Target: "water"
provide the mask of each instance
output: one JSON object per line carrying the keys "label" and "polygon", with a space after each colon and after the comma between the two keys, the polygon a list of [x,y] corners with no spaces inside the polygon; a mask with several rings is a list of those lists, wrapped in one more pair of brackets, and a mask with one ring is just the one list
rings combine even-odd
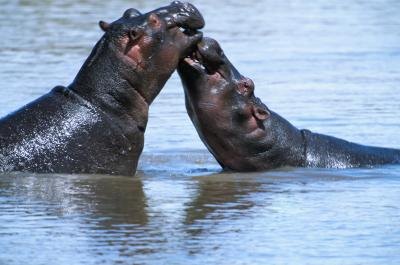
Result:
{"label": "water", "polygon": [[[185,112],[183,94],[179,79],[174,75],[151,107],[144,153],[140,161],[138,174],[133,178],[115,176],[4,174],[0,176],[0,264],[173,264],[400,264],[400,166],[388,166],[372,169],[331,170],[286,168],[270,172],[249,174],[221,173],[218,165],[200,141]],[[241,72],[254,80],[257,94],[269,107],[290,121],[296,126],[366,144],[400,148],[398,135],[400,126],[400,1],[321,1],[259,1],[252,3],[241,1],[192,1],[202,11],[207,24],[204,34],[218,40],[228,56]],[[0,117],[43,94],[56,85],[70,83],[102,33],[97,26],[97,20],[113,21],[131,6],[146,11],[169,3],[158,1],[71,1],[0,1]]]}

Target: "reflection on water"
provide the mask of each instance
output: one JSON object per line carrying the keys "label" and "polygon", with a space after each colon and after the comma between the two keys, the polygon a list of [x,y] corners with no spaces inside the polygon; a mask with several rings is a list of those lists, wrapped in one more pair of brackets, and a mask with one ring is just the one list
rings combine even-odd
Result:
{"label": "reflection on water", "polygon": [[183,175],[172,178],[167,171],[160,171],[157,176],[140,173],[133,178],[109,176],[29,175],[2,175],[0,179],[0,243],[3,250],[0,256],[1,264],[21,264],[28,260],[34,264],[46,264],[50,258],[55,264],[68,264],[129,263],[133,260],[139,264],[191,263],[196,264],[225,262],[230,264],[240,260],[240,264],[263,264],[267,259],[279,263],[296,263],[300,261],[318,265],[322,261],[335,264],[354,264],[361,260],[364,264],[397,263],[400,232],[398,222],[400,215],[398,204],[400,183],[398,176],[399,167],[370,170],[325,170],[289,169],[264,173],[241,174],[231,173],[203,175]]}
{"label": "reflection on water", "polygon": [[[202,145],[185,112],[181,85],[175,74],[151,107],[144,154],[141,158],[138,175],[133,177],[8,174],[0,176],[0,264],[89,264],[368,264],[399,264],[400,230],[400,170],[398,166],[369,169],[333,170],[287,168],[265,173],[221,173],[218,165]],[[255,3],[240,1],[208,1],[193,1],[203,13],[206,21],[205,34],[218,40],[231,60],[242,73],[254,79],[258,96],[271,108],[298,126],[364,143],[399,148],[400,82],[400,2],[392,0],[374,1],[259,1]],[[93,1],[14,1],[0,0],[0,34],[0,115],[4,115],[57,85],[70,83],[101,33],[96,23],[99,19],[111,21],[121,15],[126,8],[133,7],[146,11],[167,3],[158,1]]]}

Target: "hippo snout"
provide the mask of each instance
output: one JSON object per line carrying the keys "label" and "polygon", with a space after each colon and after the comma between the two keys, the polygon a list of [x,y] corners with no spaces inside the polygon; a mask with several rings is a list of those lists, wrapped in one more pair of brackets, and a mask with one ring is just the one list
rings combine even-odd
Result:
{"label": "hippo snout", "polygon": [[195,6],[189,3],[183,3],[179,1],[173,1],[169,6],[156,10],[157,14],[165,18],[168,26],[171,27],[178,26],[187,29],[195,30],[203,28],[205,24],[204,18]]}
{"label": "hippo snout", "polygon": [[193,5],[189,3],[185,2],[186,3],[182,3],[179,1],[174,1],[171,5],[179,8],[179,10],[178,14],[181,18],[182,22],[186,23],[189,28],[194,29],[199,29],[204,27],[205,23],[203,16],[201,14],[197,8]]}
{"label": "hippo snout", "polygon": [[223,52],[218,42],[214,39],[207,37],[203,37],[202,41],[197,44],[198,50],[198,51],[203,58],[210,63],[215,63],[213,64],[221,63],[223,59]]}

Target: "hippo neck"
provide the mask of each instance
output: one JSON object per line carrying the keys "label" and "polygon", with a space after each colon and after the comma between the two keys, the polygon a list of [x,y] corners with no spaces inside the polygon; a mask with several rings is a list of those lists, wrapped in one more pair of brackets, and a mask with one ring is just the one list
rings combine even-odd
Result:
{"label": "hippo neck", "polygon": [[274,168],[282,166],[289,166],[300,167],[304,166],[306,157],[305,156],[305,141],[304,136],[300,130],[299,130],[288,121],[270,109],[270,115],[268,119],[263,122],[264,128],[268,133],[263,141],[268,148],[263,155],[265,159],[271,163],[270,168]]}
{"label": "hippo neck", "polygon": [[128,78],[134,78],[135,74],[133,70],[119,59],[116,53],[104,35],[95,46],[90,55],[85,62],[69,88],[88,101],[92,104],[100,108],[107,113],[113,113],[121,117],[126,115],[131,116],[136,119],[142,120],[143,125],[147,124],[148,101],[132,83]]}

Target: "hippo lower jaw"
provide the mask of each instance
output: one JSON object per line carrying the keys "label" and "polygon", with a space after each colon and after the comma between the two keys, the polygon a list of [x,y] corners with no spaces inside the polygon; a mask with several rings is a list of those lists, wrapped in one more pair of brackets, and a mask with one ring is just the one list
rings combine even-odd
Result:
{"label": "hippo lower jaw", "polygon": [[200,52],[198,50],[193,52],[182,60],[180,63],[180,68],[183,68],[187,67],[196,72],[197,74],[202,75],[214,76],[219,77],[226,78],[225,75],[221,69],[206,62]]}
{"label": "hippo lower jaw", "polygon": [[241,80],[246,78],[240,74],[225,55],[219,45],[216,41],[208,37],[204,37],[197,45],[195,50],[181,61],[177,71],[182,71],[189,75],[194,76],[205,76],[214,79],[219,80],[223,79],[227,82],[241,82]]}
{"label": "hippo lower jaw", "polygon": [[201,73],[207,73],[207,70],[197,57],[193,54],[188,56],[189,57],[185,57],[181,63],[182,64],[186,64],[187,66],[192,68],[197,71]]}

